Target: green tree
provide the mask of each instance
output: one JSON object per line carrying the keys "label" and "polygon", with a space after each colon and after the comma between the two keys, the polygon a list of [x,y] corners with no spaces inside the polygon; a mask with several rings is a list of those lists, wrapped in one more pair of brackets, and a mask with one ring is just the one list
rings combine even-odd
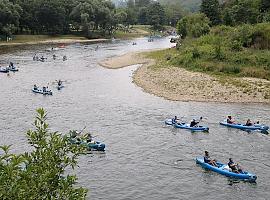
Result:
{"label": "green tree", "polygon": [[266,12],[270,11],[270,1],[268,0],[261,0],[260,4],[260,8],[261,12]]}
{"label": "green tree", "polygon": [[6,37],[10,37],[16,30],[18,28],[19,24],[20,15],[22,11],[21,7],[17,4],[14,4],[7,0],[0,0],[0,35],[5,35]]}
{"label": "green tree", "polygon": [[152,26],[154,29],[159,30],[157,29],[162,29],[163,24],[164,26],[165,18],[164,20],[165,13],[164,8],[158,2],[154,2],[148,6],[148,12],[147,16],[148,20],[148,24]]}
{"label": "green tree", "polygon": [[182,35],[182,38],[184,38],[187,36],[194,37],[196,38],[208,33],[209,33],[210,29],[209,23],[210,23],[209,19],[203,14],[193,14],[183,18],[180,20],[179,21],[176,28],[178,34]]}
{"label": "green tree", "polygon": [[206,15],[210,20],[211,21],[211,25],[217,25],[221,23],[221,15],[220,6],[218,0],[202,0],[201,8],[200,11]]}
{"label": "green tree", "polygon": [[53,199],[85,199],[88,190],[81,188],[75,188],[74,185],[76,182],[76,176],[67,174],[66,169],[71,167],[72,168],[77,167],[77,158],[84,150],[84,148],[78,145],[71,145],[69,142],[68,136],[63,136],[57,132],[49,132],[47,123],[46,122],[46,112],[42,109],[37,109],[38,114],[34,123],[36,129],[27,131],[27,137],[29,142],[33,148],[32,152],[17,155],[9,153],[10,146],[1,146],[0,148],[3,152],[0,156],[0,198],[3,199]]}
{"label": "green tree", "polygon": [[232,26],[234,24],[233,15],[230,9],[228,8],[227,7],[224,11],[223,16],[223,22],[225,25]]}

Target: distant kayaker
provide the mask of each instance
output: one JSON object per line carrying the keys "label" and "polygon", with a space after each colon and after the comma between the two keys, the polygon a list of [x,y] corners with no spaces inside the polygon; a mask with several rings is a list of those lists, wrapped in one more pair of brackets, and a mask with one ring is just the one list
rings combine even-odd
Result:
{"label": "distant kayaker", "polygon": [[197,123],[195,119],[193,119],[190,124],[190,127],[195,127],[198,123],[199,125],[199,120]]}
{"label": "distant kayaker", "polygon": [[233,171],[232,172],[238,173],[242,173],[242,171],[241,167],[237,164],[233,162],[232,158],[229,158],[229,163],[228,164],[229,168]]}
{"label": "distant kayaker", "polygon": [[205,151],[204,160],[204,162],[217,167],[216,160],[215,159],[211,159],[209,155],[209,152],[207,151]]}
{"label": "distant kayaker", "polygon": [[54,61],[56,59],[56,55],[54,53],[53,57]]}
{"label": "distant kayaker", "polygon": [[58,86],[61,86],[62,84],[62,82],[59,78],[58,82]]}
{"label": "distant kayaker", "polygon": [[87,143],[91,143],[92,141],[92,136],[89,132],[87,135]]}
{"label": "distant kayaker", "polygon": [[227,123],[230,124],[234,124],[235,122],[232,118],[232,116],[228,116],[227,119]]}
{"label": "distant kayaker", "polygon": [[67,60],[67,56],[63,56],[63,61],[66,61]]}
{"label": "distant kayaker", "polygon": [[14,68],[14,66],[13,62],[10,62],[9,66],[10,68]]}
{"label": "distant kayaker", "polygon": [[172,124],[178,123],[178,119],[179,120],[176,115],[172,120]]}
{"label": "distant kayaker", "polygon": [[248,119],[245,125],[248,126],[253,126],[253,124],[250,119]]}

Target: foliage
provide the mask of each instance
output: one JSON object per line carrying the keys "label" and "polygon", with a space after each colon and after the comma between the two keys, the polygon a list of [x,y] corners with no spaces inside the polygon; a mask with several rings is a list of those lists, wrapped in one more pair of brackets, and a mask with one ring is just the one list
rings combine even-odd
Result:
{"label": "foliage", "polygon": [[185,17],[180,20],[177,25],[177,33],[183,37],[184,39],[186,36],[195,37],[199,37],[203,35],[208,33],[210,30],[209,23],[209,19],[203,14],[193,14]]}
{"label": "foliage", "polygon": [[211,25],[216,25],[220,24],[221,20],[220,6],[218,0],[202,0],[201,7],[200,11],[206,15],[210,20],[211,21]]}
{"label": "foliage", "polygon": [[9,152],[10,146],[4,146],[0,147],[4,151],[0,155],[0,198],[3,199],[85,199],[87,190],[82,188],[75,188],[74,185],[76,182],[76,176],[67,174],[65,169],[76,167],[78,157],[84,150],[84,148],[76,145],[71,145],[67,136],[63,136],[57,132],[49,132],[47,122],[46,124],[47,115],[43,109],[38,109],[37,112],[38,113],[34,123],[36,129],[27,131],[27,137],[33,148],[33,152],[27,152],[23,154],[16,155]]}
{"label": "foliage", "polygon": [[270,23],[260,23],[255,25],[245,24],[236,27],[226,26],[224,25],[213,27],[209,33],[198,38],[188,37],[183,41],[178,52],[177,49],[169,61],[169,65],[182,67],[191,70],[222,75],[229,75],[261,78],[270,80]]}
{"label": "foliage", "polygon": [[8,0],[0,0],[0,35],[2,34],[10,37],[15,31],[17,29],[15,29],[19,24],[19,18],[20,20],[22,10],[20,6],[16,4],[14,4]]}

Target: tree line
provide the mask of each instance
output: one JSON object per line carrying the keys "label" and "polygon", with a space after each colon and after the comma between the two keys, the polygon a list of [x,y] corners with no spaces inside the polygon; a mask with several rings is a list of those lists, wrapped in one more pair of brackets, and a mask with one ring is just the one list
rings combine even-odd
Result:
{"label": "tree line", "polygon": [[182,37],[190,36],[193,37],[199,37],[202,35],[209,33],[211,27],[219,25],[234,26],[239,26],[245,24],[256,24],[266,22],[270,22],[270,0],[225,0],[221,3],[217,0],[202,0],[202,3],[200,7],[200,13],[196,13],[183,17],[178,23],[177,27],[178,33],[182,35]]}
{"label": "tree line", "polygon": [[116,7],[112,1],[108,0],[32,0],[0,0],[0,34],[9,37],[13,34],[67,34],[71,32],[76,32],[88,37],[95,37],[95,33],[102,34],[100,35],[112,34],[119,24],[126,26],[137,24],[147,24],[152,25],[154,29],[162,29],[162,26],[167,25],[175,26],[177,22],[184,14],[184,12],[179,4],[172,4],[164,5],[152,0],[127,0],[122,7]]}
{"label": "tree line", "polygon": [[0,34],[4,35],[21,34],[21,33],[28,34],[64,34],[68,33],[72,30],[78,30],[82,28],[83,32],[88,35],[91,31],[96,30],[106,33],[111,31],[113,26],[117,23],[118,18],[115,17],[116,13],[114,4],[110,1],[104,0],[57,0],[53,1],[49,0],[0,0]]}

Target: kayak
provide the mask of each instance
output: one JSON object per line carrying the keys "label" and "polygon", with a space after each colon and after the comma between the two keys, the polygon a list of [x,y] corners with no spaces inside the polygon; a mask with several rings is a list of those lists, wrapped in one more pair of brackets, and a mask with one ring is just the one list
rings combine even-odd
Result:
{"label": "kayak", "polygon": [[9,67],[9,69],[8,67],[9,71],[16,72],[20,70],[15,67]]}
{"label": "kayak", "polygon": [[204,162],[204,158],[202,157],[197,157],[196,159],[196,163],[200,165],[204,168],[215,172],[225,176],[230,177],[237,179],[244,180],[252,182],[255,182],[257,178],[258,177],[254,174],[244,171],[242,172],[244,173],[237,173],[230,171],[230,169],[228,166],[228,165],[218,162],[216,162],[218,166],[219,167],[216,167]]}
{"label": "kayak", "polygon": [[88,149],[89,150],[105,151],[105,144],[98,141],[95,141],[89,142],[76,140],[76,138],[71,138],[70,141],[72,144],[85,145]]}
{"label": "kayak", "polygon": [[174,126],[176,128],[186,129],[194,131],[209,131],[209,128],[204,126],[198,126],[190,127],[190,124],[184,123],[175,123]]}
{"label": "kayak", "polygon": [[174,124],[172,120],[173,119],[166,119],[165,122],[166,125],[173,125]]}
{"label": "kayak", "polygon": [[269,128],[270,127],[259,124],[255,124],[252,126],[247,126],[244,124],[230,124],[225,121],[221,122],[220,121],[220,125],[223,125],[228,127],[235,128],[243,130],[256,130],[267,131]]}
{"label": "kayak", "polygon": [[8,73],[9,72],[9,68],[0,68],[0,72],[4,73]]}
{"label": "kayak", "polygon": [[57,89],[60,90],[65,87],[63,86],[65,85],[60,85],[60,87],[58,84]]}
{"label": "kayak", "polygon": [[37,93],[45,95],[52,95],[52,91],[51,90],[47,91],[44,92],[43,90],[39,89],[33,89],[31,90],[35,93]]}

